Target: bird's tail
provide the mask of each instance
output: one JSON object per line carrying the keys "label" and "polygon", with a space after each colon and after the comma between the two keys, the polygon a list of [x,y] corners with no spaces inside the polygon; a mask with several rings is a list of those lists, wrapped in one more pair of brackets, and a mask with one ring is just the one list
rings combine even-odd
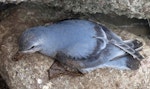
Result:
{"label": "bird's tail", "polygon": [[126,69],[135,70],[139,68],[140,67],[140,63],[141,59],[145,58],[138,52],[142,50],[142,46],[143,46],[142,42],[141,42],[137,40],[131,40],[129,41],[125,41],[126,45],[130,46],[130,47],[136,51],[136,55],[140,58],[140,60],[135,58],[131,55],[127,53],[126,55],[123,55],[119,57],[117,57],[111,61],[105,64],[108,68],[109,67],[120,69]]}

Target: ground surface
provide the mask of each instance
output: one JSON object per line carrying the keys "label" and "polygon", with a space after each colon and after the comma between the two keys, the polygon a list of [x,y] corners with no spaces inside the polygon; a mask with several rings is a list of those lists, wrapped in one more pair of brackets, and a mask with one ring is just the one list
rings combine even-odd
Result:
{"label": "ground surface", "polygon": [[[17,37],[27,28],[39,25],[43,25],[49,22],[51,22],[61,20],[66,18],[75,17],[87,19],[91,19],[97,21],[99,21],[106,26],[111,29],[120,36],[124,39],[136,39],[141,40],[144,44],[142,54],[148,55],[147,56],[142,62],[142,64],[139,70],[133,71],[123,71],[112,69],[107,68],[105,69],[97,69],[97,70],[85,75],[86,76],[78,77],[74,77],[66,75],[65,76],[61,76],[50,80],[41,88],[46,89],[150,89],[150,58],[150,41],[148,38],[148,32],[145,23],[138,23],[140,22],[135,23],[136,21],[131,22],[126,21],[123,19],[118,19],[115,21],[111,20],[111,22],[108,17],[104,19],[100,17],[102,15],[99,15],[93,19],[94,14],[90,16],[82,15],[77,15],[79,16],[73,15],[73,16],[68,13],[70,12],[66,13],[58,9],[54,8],[50,11],[46,10],[46,7],[48,10],[48,7],[32,4],[34,5],[27,5],[25,4],[14,9],[13,11],[11,10],[12,13],[1,20],[0,25],[0,46],[1,46],[0,54],[5,54],[0,57],[0,58],[4,58],[8,61],[14,53],[13,52],[17,50]],[[18,75],[19,79],[15,74],[12,78],[9,74],[9,80],[8,78],[7,83],[9,82],[13,82],[13,77],[21,80],[17,81],[14,81],[17,83],[11,83],[16,85],[18,84],[24,83],[26,87],[26,84],[34,84],[33,83],[29,81],[28,82],[26,78],[30,77],[34,77],[38,76],[38,74],[35,76],[30,75],[30,70],[34,70],[35,71],[31,72],[35,74],[38,69],[35,68],[42,68],[38,70],[41,71],[43,67],[38,67],[38,66],[31,68],[32,65],[39,65],[39,64],[42,66],[50,64],[46,60],[51,60],[38,54],[34,54],[31,56],[27,56],[25,61],[22,60],[18,62],[7,61],[3,63],[7,63],[10,65],[15,68],[15,66],[19,69],[14,71],[15,72],[20,70],[24,73],[22,75]],[[2,83],[3,88],[0,88],[1,89],[7,89],[5,85],[3,84]],[[24,64],[30,62],[26,67],[21,67],[24,66]],[[9,48],[12,48],[8,50],[4,50],[7,49],[5,45]],[[9,84],[14,87],[11,89],[13,89],[17,86]],[[31,89],[28,85],[26,89]],[[115,25],[114,22],[119,22],[119,25],[115,23]],[[1,74],[4,74],[2,70],[2,67],[1,70]],[[44,62],[41,61],[45,58],[46,58]],[[25,68],[29,68],[28,67],[32,69],[26,69],[25,71]],[[12,68],[12,72],[9,73],[13,73],[13,68]],[[47,77],[46,74],[42,75]],[[49,64],[43,64],[41,63],[47,63]],[[130,23],[131,24],[126,24],[126,23]],[[2,52],[7,52],[5,53],[1,53]],[[21,88],[21,89],[25,89],[26,88]],[[7,70],[11,69],[11,68],[7,69]],[[3,79],[7,79],[6,77]],[[18,88],[16,89],[20,89],[18,86]],[[139,35],[141,36],[136,36]]]}

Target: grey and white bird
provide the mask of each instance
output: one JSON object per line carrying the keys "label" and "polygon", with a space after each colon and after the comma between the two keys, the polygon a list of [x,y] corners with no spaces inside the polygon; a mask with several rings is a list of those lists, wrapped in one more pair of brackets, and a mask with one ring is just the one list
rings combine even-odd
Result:
{"label": "grey and white bird", "polygon": [[87,73],[99,68],[109,67],[117,69],[135,70],[139,68],[140,66],[140,62],[143,58],[143,56],[138,52],[140,51],[143,43],[137,40],[126,40],[124,41],[118,36],[110,30],[103,26],[94,22],[85,20],[79,20],[75,19],[77,20],[66,20],[47,26],[41,26],[30,28],[23,32],[19,40],[19,46],[20,50],[24,53],[30,53],[39,52],[43,54],[51,57],[63,64],[68,66],[81,72],[82,73]]}

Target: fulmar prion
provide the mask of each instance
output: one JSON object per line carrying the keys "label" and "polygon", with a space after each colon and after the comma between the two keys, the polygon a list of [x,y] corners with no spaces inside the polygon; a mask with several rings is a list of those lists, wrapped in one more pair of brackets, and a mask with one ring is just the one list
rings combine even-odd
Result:
{"label": "fulmar prion", "polygon": [[72,20],[66,20],[47,26],[40,26],[31,28],[24,31],[19,40],[19,46],[20,50],[24,53],[30,53],[39,52],[45,55],[49,56],[53,58],[60,63],[66,65],[71,68],[80,71],[81,73],[85,73],[90,72],[98,68],[110,67],[112,68],[121,69],[134,70],[138,69],[140,65],[140,60],[144,59],[143,58],[143,57],[139,52],[142,48],[142,42],[141,42],[137,40],[126,40],[124,41],[118,36],[110,30],[103,26],[94,22],[85,20],[79,20],[76,19]]}

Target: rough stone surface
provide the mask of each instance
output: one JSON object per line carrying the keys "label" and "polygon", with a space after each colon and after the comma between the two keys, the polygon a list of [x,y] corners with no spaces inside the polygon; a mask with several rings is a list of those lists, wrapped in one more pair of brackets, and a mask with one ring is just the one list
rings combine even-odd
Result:
{"label": "rough stone surface", "polygon": [[[0,15],[4,18],[0,20],[0,74],[6,81],[10,89],[106,89],[104,88],[111,89],[150,89],[150,62],[149,58],[150,54],[149,50],[150,46],[150,42],[148,38],[146,37],[147,33],[143,30],[147,28],[140,28],[136,26],[139,25],[142,27],[141,23],[123,25],[115,26],[106,22],[100,21],[102,19],[93,17],[94,16],[102,16],[100,15],[82,15],[72,14],[71,15],[69,11],[64,11],[63,9],[46,6],[46,4],[30,3],[25,3],[13,8],[9,12],[7,16],[6,16],[2,14]],[[48,81],[48,76],[47,71],[53,62],[51,58],[44,56],[38,53],[32,54],[27,54],[20,58],[20,60],[16,62],[17,61],[12,61],[12,60],[18,49],[17,40],[20,34],[27,28],[29,28],[35,26],[42,25],[56,21],[64,19],[74,18],[77,17],[87,19],[91,19],[95,21],[99,21],[114,31],[124,39],[136,39],[134,38],[141,40],[144,44],[144,49],[142,53],[147,55],[147,56],[142,62],[142,64],[139,70],[135,71],[121,71],[113,69],[98,69],[95,71],[85,75],[81,77],[63,76],[49,80]],[[124,30],[122,29],[130,29],[128,30],[134,29],[137,31],[136,29],[144,31],[143,32],[144,36],[137,36],[131,33]],[[139,32],[138,35],[142,33],[142,32]],[[7,11],[3,12],[7,14]],[[121,19],[119,22],[122,21]]]}
{"label": "rough stone surface", "polygon": [[[150,4],[149,0],[31,0],[29,1],[34,1],[35,3],[35,1],[44,3],[48,3],[53,6],[61,7],[67,10],[70,10],[75,12],[90,13],[101,13],[110,14],[125,15],[131,18],[136,17],[134,18],[138,18],[149,19],[150,17]],[[28,1],[29,0],[0,0],[3,2],[16,3]]]}

